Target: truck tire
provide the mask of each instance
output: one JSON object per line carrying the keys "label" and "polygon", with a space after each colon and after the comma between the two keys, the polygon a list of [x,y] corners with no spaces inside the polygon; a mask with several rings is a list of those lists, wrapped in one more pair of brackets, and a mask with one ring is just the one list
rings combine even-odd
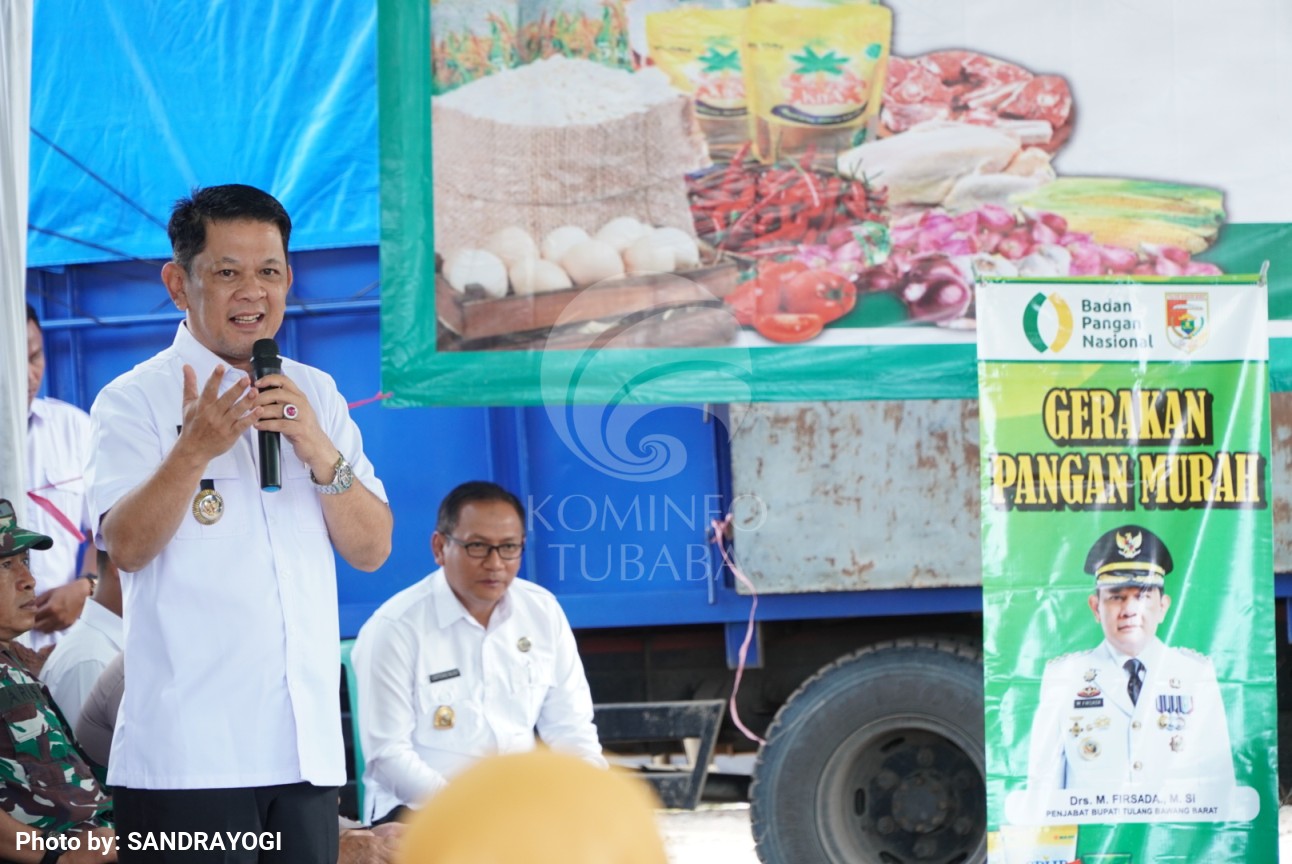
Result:
{"label": "truck tire", "polygon": [[760,861],[768,864],[977,864],[986,858],[986,804],[981,650],[958,640],[911,639],[868,646],[829,665],[807,680],[780,708],[756,760],[750,794],[752,828]]}

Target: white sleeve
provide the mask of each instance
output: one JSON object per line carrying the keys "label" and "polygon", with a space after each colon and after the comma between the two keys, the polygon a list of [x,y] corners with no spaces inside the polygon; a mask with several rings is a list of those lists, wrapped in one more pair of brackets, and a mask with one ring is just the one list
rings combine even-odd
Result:
{"label": "white sleeve", "polygon": [[64,718],[68,729],[74,729],[76,725],[84,704],[106,664],[92,659],[86,659],[66,669],[56,678],[44,681]]}
{"label": "white sleeve", "polygon": [[401,622],[373,617],[362,627],[352,650],[351,658],[357,680],[361,744],[365,760],[365,778],[377,781],[406,805],[414,807],[447,785],[447,779],[428,765],[413,749],[413,733],[417,723],[417,708],[415,696],[416,639],[410,628]]}
{"label": "white sleeve", "polygon": [[[88,413],[77,409],[73,423],[75,428],[79,459],[84,480],[83,487],[87,492],[81,496],[81,512],[74,515],[78,522],[78,527],[86,530],[88,535],[92,536],[93,527],[96,523],[91,512],[88,493],[93,479],[93,467],[92,424]],[[86,554],[93,555],[93,549],[87,549]]]}
{"label": "white sleeve", "polygon": [[1043,676],[1037,707],[1034,714],[1029,752],[1027,789],[1031,790],[1065,788],[1065,761],[1064,746],[1060,728],[1060,711],[1063,699],[1060,670],[1055,664],[1048,665]]}
{"label": "white sleeve", "polygon": [[[90,524],[97,537],[102,515],[112,508],[123,496],[141,484],[154,472],[164,456],[159,430],[155,426],[151,409],[140,388],[125,388],[109,385],[97,397],[91,409],[91,452],[94,460],[90,486],[87,490],[87,502]],[[182,390],[178,384],[174,396],[177,405],[182,402]]]}
{"label": "white sleeve", "polygon": [[383,482],[375,475],[375,468],[364,452],[361,431],[351,415],[345,399],[340,393],[330,375],[320,372],[327,388],[320,386],[320,392],[326,401],[326,406],[315,406],[321,417],[323,410],[327,412],[326,431],[333,444],[350,464],[356,479],[367,489],[384,502],[389,503]]}
{"label": "white sleeve", "polygon": [[541,708],[536,726],[540,739],[554,750],[576,756],[599,767],[607,767],[593,720],[593,706],[590,690],[570,625],[559,605],[553,600],[551,605],[557,619],[554,623],[556,631],[553,681]]}
{"label": "white sleeve", "polygon": [[1197,766],[1197,777],[1208,781],[1232,786],[1236,783],[1231,744],[1225,708],[1212,663],[1207,659],[1203,668],[1198,685],[1197,696],[1200,716],[1198,726],[1203,731],[1200,736],[1203,749],[1202,757]]}

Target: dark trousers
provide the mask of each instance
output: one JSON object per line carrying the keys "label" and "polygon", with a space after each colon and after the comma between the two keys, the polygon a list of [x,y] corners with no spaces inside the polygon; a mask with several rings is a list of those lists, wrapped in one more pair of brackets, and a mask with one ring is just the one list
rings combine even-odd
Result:
{"label": "dark trousers", "polygon": [[304,783],[264,787],[184,790],[149,790],[115,787],[113,791],[119,859],[122,864],[170,864],[174,862],[201,862],[205,864],[336,864],[338,853],[338,790],[334,787],[319,787]]}

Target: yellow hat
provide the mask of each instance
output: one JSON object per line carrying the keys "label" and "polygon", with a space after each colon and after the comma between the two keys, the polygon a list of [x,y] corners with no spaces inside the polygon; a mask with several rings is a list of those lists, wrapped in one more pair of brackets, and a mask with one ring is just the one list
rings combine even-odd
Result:
{"label": "yellow hat", "polygon": [[616,771],[597,768],[572,756],[539,750],[485,758],[458,776],[410,817],[396,857],[397,864],[662,864],[667,864],[666,852],[655,821],[656,798],[646,782]]}

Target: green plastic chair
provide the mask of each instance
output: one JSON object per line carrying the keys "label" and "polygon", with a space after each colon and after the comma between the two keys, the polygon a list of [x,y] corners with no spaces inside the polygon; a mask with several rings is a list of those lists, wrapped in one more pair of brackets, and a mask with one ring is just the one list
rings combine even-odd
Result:
{"label": "green plastic chair", "polygon": [[341,661],[346,683],[349,705],[353,750],[354,775],[356,792],[357,815],[360,822],[366,824],[367,820],[363,779],[365,766],[360,734],[359,707],[357,678],[351,659],[354,639],[341,640]]}

